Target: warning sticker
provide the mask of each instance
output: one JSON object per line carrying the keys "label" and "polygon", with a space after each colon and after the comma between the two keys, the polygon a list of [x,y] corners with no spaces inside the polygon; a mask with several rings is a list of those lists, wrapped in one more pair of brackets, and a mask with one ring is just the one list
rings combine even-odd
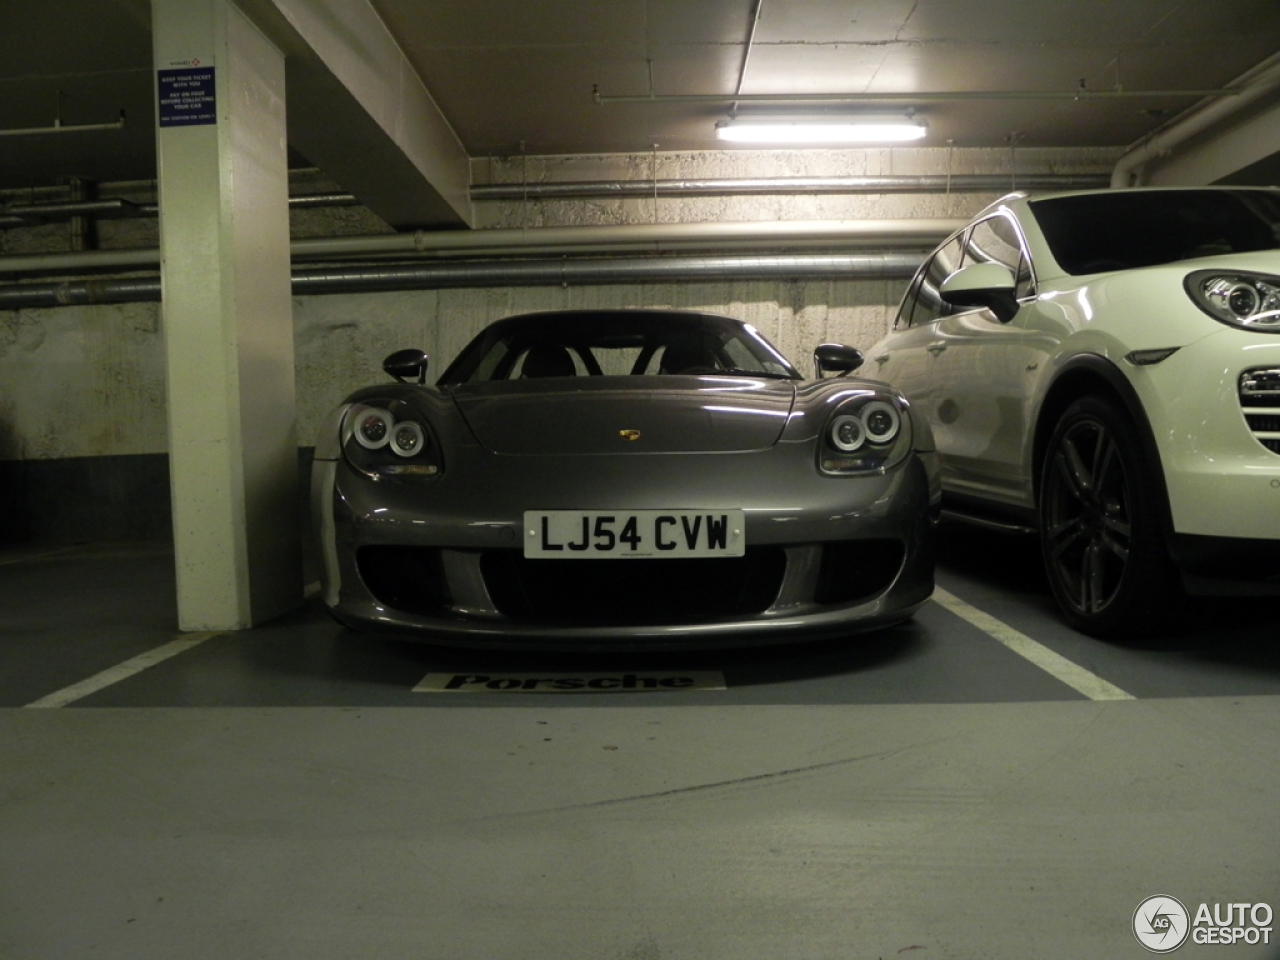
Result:
{"label": "warning sticker", "polygon": [[640,673],[636,672],[596,674],[518,673],[463,674],[459,673],[429,673],[413,688],[413,692],[434,693],[497,693],[501,692],[536,693],[596,693],[667,692],[693,690],[725,690],[726,686],[723,674],[717,671],[695,671],[682,673]]}

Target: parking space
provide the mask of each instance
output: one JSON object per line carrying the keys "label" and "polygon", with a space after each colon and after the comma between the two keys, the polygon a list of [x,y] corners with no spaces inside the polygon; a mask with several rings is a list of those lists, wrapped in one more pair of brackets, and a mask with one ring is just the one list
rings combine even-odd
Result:
{"label": "parking space", "polygon": [[[88,545],[7,557],[0,568],[5,638],[0,703],[5,706],[469,706],[788,705],[993,703],[1096,699],[1280,694],[1280,647],[1273,641],[1280,608],[1274,601],[1232,599],[1192,603],[1181,633],[1111,644],[1077,634],[1058,621],[1040,569],[1035,542],[948,524],[942,531],[937,596],[910,621],[885,631],[817,643],[680,654],[560,654],[460,650],[353,632],[333,623],[313,597],[296,612],[249,631],[181,636],[174,631],[173,578],[170,553],[161,545]],[[719,675],[718,690],[608,681],[607,677]],[[565,682],[505,693],[511,678],[602,677],[600,693]],[[423,692],[426,676],[457,676],[454,692]],[[1057,658],[1071,674],[1057,670],[1042,657]]]}

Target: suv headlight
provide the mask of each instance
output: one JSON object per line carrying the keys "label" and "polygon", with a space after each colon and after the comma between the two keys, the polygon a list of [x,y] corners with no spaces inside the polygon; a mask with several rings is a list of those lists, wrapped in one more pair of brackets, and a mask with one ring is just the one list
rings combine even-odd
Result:
{"label": "suv headlight", "polygon": [[1200,270],[1188,274],[1184,281],[1184,287],[1197,306],[1216,320],[1234,326],[1261,332],[1280,332],[1280,277],[1248,272],[1236,272],[1213,270]]}
{"label": "suv headlight", "polygon": [[373,400],[354,404],[347,411],[342,424],[342,448],[345,459],[356,469],[375,479],[394,476],[433,476],[439,474],[443,466],[439,448],[424,417],[402,400]]}
{"label": "suv headlight", "polygon": [[910,418],[899,398],[886,394],[868,391],[841,401],[830,414],[819,441],[819,468],[827,474],[852,474],[882,472],[903,460],[911,448]]}

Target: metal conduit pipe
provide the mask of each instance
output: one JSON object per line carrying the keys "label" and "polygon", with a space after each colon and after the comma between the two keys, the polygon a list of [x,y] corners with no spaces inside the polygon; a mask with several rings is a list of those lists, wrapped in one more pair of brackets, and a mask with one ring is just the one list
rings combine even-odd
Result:
{"label": "metal conduit pipe", "polygon": [[1231,97],[1242,92],[1236,87],[1193,89],[1115,89],[1091,90],[1081,86],[1063,90],[996,90],[835,93],[697,94],[676,94],[602,95],[596,85],[593,89],[593,101],[598,105],[625,104],[695,104],[740,103],[756,104],[857,103],[920,103],[970,101],[1070,100],[1077,101],[1125,99]]}
{"label": "metal conduit pipe", "polygon": [[[0,217],[0,227],[30,226],[48,221],[80,216],[94,216],[110,218],[153,217],[158,215],[158,205],[154,203],[138,203],[121,198],[107,198],[92,200],[73,200],[12,204],[4,208],[4,215]],[[290,209],[302,209],[331,206],[350,206],[358,202],[352,194],[326,193],[293,196],[288,199]]]}
{"label": "metal conduit pipe", "polygon": [[352,238],[331,238],[300,240],[290,245],[294,258],[320,258],[338,256],[407,253],[436,254],[487,253],[600,253],[603,246],[615,251],[641,251],[657,253],[766,242],[777,248],[800,244],[863,246],[933,246],[965,223],[958,219],[910,219],[898,220],[766,221],[640,224],[489,229],[468,231],[423,231]]}
{"label": "metal conduit pipe", "polygon": [[0,286],[0,309],[10,310],[94,304],[113,304],[135,302],[154,302],[160,300],[160,280],[152,276],[125,279],[62,281],[50,283],[13,284]]}
{"label": "metal conduit pipe", "polygon": [[35,222],[79,216],[124,217],[138,216],[145,212],[145,208],[133,202],[120,198],[90,200],[69,200],[65,201],[21,204],[11,204],[6,209],[6,215]]}
{"label": "metal conduit pipe", "polygon": [[[717,196],[783,194],[883,194],[926,193],[998,193],[1013,190],[1013,178],[1009,175],[970,174],[950,175],[936,175],[803,178],[693,179],[540,182],[527,184],[510,183],[473,185],[469,193],[474,202],[542,199],[633,197]],[[1015,187],[1020,190],[1049,191],[1106,188],[1109,183],[1109,174],[1018,174]]]}
{"label": "metal conduit pipe", "polygon": [[[728,223],[689,223],[453,231],[427,231],[299,240],[290,244],[293,259],[319,259],[359,257],[421,255],[426,256],[588,254],[632,252],[665,253],[681,251],[762,247],[775,250],[805,246],[844,247],[931,247],[964,225],[960,219],[914,219],[910,220],[774,221]],[[156,267],[161,257],[155,248],[0,257],[0,274],[39,273]]]}
{"label": "metal conduit pipe", "polygon": [[[827,254],[808,256],[779,256],[661,257],[576,260],[476,261],[445,263],[417,263],[340,265],[295,269],[292,273],[292,291],[297,296],[402,290],[512,286],[547,286],[650,282],[691,282],[717,280],[905,279],[913,274],[926,254],[921,250],[881,254]],[[0,285],[0,310],[91,304],[160,301],[161,293],[159,278],[142,278]]]}

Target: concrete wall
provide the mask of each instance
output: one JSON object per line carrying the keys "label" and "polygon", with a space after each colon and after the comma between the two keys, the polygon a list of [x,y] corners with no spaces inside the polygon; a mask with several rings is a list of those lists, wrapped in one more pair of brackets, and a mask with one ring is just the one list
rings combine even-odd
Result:
{"label": "concrete wall", "polygon": [[[354,387],[381,379],[380,360],[394,349],[413,345],[427,350],[438,373],[467,340],[493,319],[523,311],[591,307],[687,307],[728,314],[754,323],[805,371],[812,346],[827,339],[868,347],[886,330],[905,284],[898,280],[791,282],[652,283],[643,285],[445,290],[294,298],[299,429],[300,444],[311,445],[323,415]],[[145,475],[137,480],[147,499],[156,499],[154,470],[163,468],[166,441],[163,347],[158,305],[142,304],[0,311],[0,501],[0,541],[41,536],[40,530],[83,527],[32,520],[32,489],[70,475],[81,485],[67,497],[130,498],[133,487],[97,462],[102,458],[130,458]],[[894,150],[757,152],[487,159],[472,163],[475,183],[706,178],[993,173],[1008,174],[1011,189],[1027,173],[1107,173],[1119,150]],[[478,205],[481,227],[763,220],[966,217],[999,195],[945,194],[770,196],[492,202]],[[384,233],[390,228],[359,206],[294,211],[291,224],[295,237]],[[67,250],[72,242],[69,225],[55,224],[0,232],[0,255]],[[153,219],[99,222],[97,244],[104,249],[156,245]],[[99,193],[148,203],[147,185],[105,186]],[[320,192],[341,187],[304,174],[294,182],[294,192]],[[126,537],[132,530],[154,535],[154,525],[103,528],[98,532]],[[86,472],[111,478],[97,485],[82,482]],[[46,513],[64,499],[49,493]]]}
{"label": "concrete wall", "polygon": [[719,197],[520,201],[482,204],[477,208],[476,227],[522,227],[627,223],[964,217],[1002,194],[1018,189],[1018,177],[1036,174],[1072,175],[1109,173],[1121,149],[985,149],[895,148],[891,149],[704,152],[485,159],[473,161],[473,182],[508,184],[573,181],[827,177],[900,176],[981,174],[1008,177],[1008,188],[987,196],[963,193],[883,195],[853,194],[786,195]]}

